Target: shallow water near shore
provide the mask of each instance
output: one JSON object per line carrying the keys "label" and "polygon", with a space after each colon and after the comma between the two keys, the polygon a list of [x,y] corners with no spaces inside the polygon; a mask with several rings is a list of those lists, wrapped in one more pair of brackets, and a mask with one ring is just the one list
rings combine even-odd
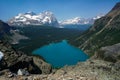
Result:
{"label": "shallow water near shore", "polygon": [[65,40],[62,41],[57,43],[52,43],[48,45],[46,45],[33,51],[33,54],[39,55],[43,57],[48,63],[52,64],[53,67],[61,67],[67,65],[73,65],[77,63],[78,62],[86,61],[89,57],[82,51],[78,48],[75,47],[71,45]]}

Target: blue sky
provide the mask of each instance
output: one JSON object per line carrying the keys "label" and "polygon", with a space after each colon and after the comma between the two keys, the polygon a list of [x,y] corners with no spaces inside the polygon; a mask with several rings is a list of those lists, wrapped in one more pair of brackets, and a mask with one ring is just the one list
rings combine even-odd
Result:
{"label": "blue sky", "polygon": [[76,17],[89,18],[90,18],[102,13],[105,14],[110,11],[113,6],[118,2],[120,1],[120,0],[0,0],[0,19],[6,21],[19,13],[24,13],[30,11],[34,11],[32,12],[38,13],[48,10],[52,11],[57,18],[59,20],[63,20]]}

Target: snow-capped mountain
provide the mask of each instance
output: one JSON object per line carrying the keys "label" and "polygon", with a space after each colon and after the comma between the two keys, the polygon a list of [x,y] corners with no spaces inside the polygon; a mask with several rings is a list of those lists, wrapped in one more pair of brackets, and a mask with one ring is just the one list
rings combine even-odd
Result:
{"label": "snow-capped mountain", "polygon": [[100,18],[104,16],[104,14],[100,14],[92,18],[93,19],[95,20]]}
{"label": "snow-capped mountain", "polygon": [[100,18],[104,16],[105,15],[99,15],[97,16],[96,16],[92,18],[87,19],[78,17],[71,19],[65,20],[61,22],[60,21],[60,25],[76,25],[89,24],[93,24],[95,20]]}
{"label": "snow-capped mountain", "polygon": [[70,19],[60,22],[61,25],[70,25],[73,24],[71,25],[76,24],[88,24],[88,21],[85,19],[84,18],[76,17],[77,18]]}
{"label": "snow-capped mountain", "polygon": [[58,25],[79,25],[83,24],[81,25],[86,24],[93,24],[95,20],[100,18],[105,15],[101,14],[95,17],[87,19],[78,17],[75,17],[75,18],[62,21],[59,23],[58,22],[56,18],[53,13],[49,11],[46,11],[38,14],[37,14],[33,12],[21,13],[9,20],[8,23],[10,25],[18,26],[29,25],[45,25],[50,26],[61,27]]}
{"label": "snow-capped mountain", "polygon": [[18,25],[16,26],[30,25],[45,25],[58,27],[59,25],[59,24],[56,18],[53,13],[49,11],[44,11],[46,12],[43,12],[39,14],[37,14],[33,12],[29,12],[22,14],[24,13],[21,13],[9,20],[8,23],[10,25],[16,25],[14,26]]}
{"label": "snow-capped mountain", "polygon": [[89,19],[88,18],[89,24],[94,24],[94,21],[104,16],[104,14],[100,14],[94,17]]}

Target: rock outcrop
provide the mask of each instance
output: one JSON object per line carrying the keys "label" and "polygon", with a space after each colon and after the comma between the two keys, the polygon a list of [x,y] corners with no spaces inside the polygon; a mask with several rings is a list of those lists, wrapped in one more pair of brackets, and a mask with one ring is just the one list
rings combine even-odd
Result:
{"label": "rock outcrop", "polygon": [[0,65],[2,71],[2,69],[4,69],[8,68],[12,70],[13,71],[14,71],[20,68],[20,67],[23,68],[27,67],[27,68],[31,65],[32,68],[33,66],[32,67],[33,62],[31,57],[29,57],[21,52],[16,51],[15,49],[10,46],[11,45],[6,42],[4,42],[0,41],[0,48],[1,52],[5,53],[4,54],[4,57],[2,59],[0,64],[5,67],[1,67]]}
{"label": "rock outcrop", "polygon": [[[36,62],[33,61],[33,57],[32,56],[28,56],[22,52],[16,50],[12,47],[11,47],[9,43],[7,42],[0,41],[0,50],[4,55],[0,62],[0,71],[5,69],[9,69],[11,71],[16,73],[18,70],[18,69],[22,69],[27,68],[27,70],[31,73],[37,73],[41,74],[42,73],[46,74],[48,72],[46,72],[47,70],[50,74],[51,70],[51,65],[48,64],[39,58],[37,58],[37,62],[38,60],[39,62],[38,61],[36,65]],[[46,69],[41,68],[39,67],[43,67],[43,65],[41,65],[41,61],[42,63],[43,64],[44,64],[44,67],[48,68]],[[35,56],[34,59],[35,60],[36,60]]]}
{"label": "rock outcrop", "polygon": [[119,63],[114,63],[101,60],[96,60],[90,59],[92,60],[89,60],[85,62],[79,62],[78,64],[71,66],[64,66],[64,67],[59,69],[55,71],[50,74],[44,75],[43,74],[41,75],[37,74],[39,75],[22,76],[18,76],[11,78],[7,78],[3,76],[0,77],[0,80],[6,80],[4,79],[15,80],[13,79],[20,80],[120,80],[120,75],[119,77],[120,72],[120,68],[119,70],[120,66]]}
{"label": "rock outcrop", "polygon": [[47,74],[51,73],[52,69],[51,65],[47,63],[38,57],[33,57],[33,61],[36,66],[42,71],[42,74]]}
{"label": "rock outcrop", "polygon": [[95,54],[94,58],[99,59],[100,59],[108,61],[115,62],[120,61],[120,43],[110,46],[103,47]]}

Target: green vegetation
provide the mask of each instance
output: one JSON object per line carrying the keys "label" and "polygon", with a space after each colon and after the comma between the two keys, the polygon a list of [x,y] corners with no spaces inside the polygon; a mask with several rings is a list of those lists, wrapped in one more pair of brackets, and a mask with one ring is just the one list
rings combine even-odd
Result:
{"label": "green vegetation", "polygon": [[106,16],[99,19],[95,21],[94,25],[88,30],[82,34],[81,35],[81,36],[77,38],[73,41],[70,43],[72,44],[79,47],[87,53],[89,54],[89,56],[95,55],[93,54],[98,51],[101,47],[107,46],[119,43],[120,41],[120,36],[119,38],[120,34],[120,14],[118,15],[114,15],[115,17],[110,16]]}
{"label": "green vegetation", "polygon": [[117,36],[120,36],[120,30],[112,29],[108,30],[110,29],[106,29],[102,32],[100,33],[102,34],[94,35],[91,40],[90,39],[87,47],[86,45],[86,49],[90,49],[91,51],[91,53],[93,53],[98,50],[102,47],[111,45],[116,44],[120,42],[120,37]]}
{"label": "green vegetation", "polygon": [[76,37],[80,36],[80,35],[82,31],[74,29],[57,28],[53,27],[43,26],[28,26],[30,27],[26,26],[28,27],[17,27],[18,30],[19,28],[20,34],[21,34],[28,37],[30,39],[26,40],[21,40],[19,44],[17,45],[13,45],[15,48],[20,50],[26,53],[31,54],[32,51],[44,45],[46,45],[53,42],[58,42],[65,39],[67,40],[71,40],[76,38]]}

